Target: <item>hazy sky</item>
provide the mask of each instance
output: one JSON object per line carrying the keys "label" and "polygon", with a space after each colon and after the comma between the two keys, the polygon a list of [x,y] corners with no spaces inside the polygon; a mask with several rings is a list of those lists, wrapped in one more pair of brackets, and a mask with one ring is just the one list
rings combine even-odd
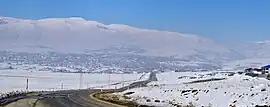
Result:
{"label": "hazy sky", "polygon": [[270,39],[270,0],[1,0],[0,7],[0,16],[5,16],[21,18],[40,19],[50,17],[67,17],[76,16],[85,18],[89,20],[93,20],[108,24],[116,23],[119,24],[126,24],[137,27],[143,28],[165,30],[180,32],[186,32],[195,34],[221,41],[255,41],[265,39]]}

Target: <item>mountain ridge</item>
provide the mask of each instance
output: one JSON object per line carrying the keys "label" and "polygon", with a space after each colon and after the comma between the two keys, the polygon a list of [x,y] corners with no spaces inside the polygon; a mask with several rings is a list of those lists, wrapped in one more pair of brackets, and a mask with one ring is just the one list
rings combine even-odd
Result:
{"label": "mountain ridge", "polygon": [[128,25],[118,24],[110,24],[106,25],[96,21],[91,21],[81,18],[76,17],[68,18],[52,18],[35,20],[11,18],[7,17],[0,17],[0,20],[5,23],[0,25],[0,50],[24,52],[43,52],[52,51],[54,52],[81,53],[96,51],[103,52],[110,52],[122,54],[135,54],[147,56],[164,56],[168,57],[173,56],[177,58],[192,58],[192,60],[203,61],[218,60],[215,62],[222,62],[235,59],[240,56],[231,49],[216,42],[210,39],[191,34],[187,34],[175,32],[153,30],[136,28]]}

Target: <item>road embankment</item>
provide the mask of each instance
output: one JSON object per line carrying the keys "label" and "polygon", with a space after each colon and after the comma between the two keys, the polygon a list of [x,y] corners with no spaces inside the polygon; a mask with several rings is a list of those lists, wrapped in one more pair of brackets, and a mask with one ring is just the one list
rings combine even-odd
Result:
{"label": "road embankment", "polygon": [[129,89],[141,87],[143,87],[147,86],[147,84],[153,81],[157,81],[157,78],[155,73],[151,73],[148,79],[144,81],[140,81],[136,82],[133,83],[128,86],[113,90],[97,92],[90,94],[90,99],[92,100],[96,100],[96,102],[100,102],[104,104],[108,104],[112,106],[113,107],[151,107],[146,105],[141,105],[135,102],[127,100],[127,99],[131,99],[126,96],[122,96],[114,94],[113,93],[117,92],[121,92],[125,91]]}

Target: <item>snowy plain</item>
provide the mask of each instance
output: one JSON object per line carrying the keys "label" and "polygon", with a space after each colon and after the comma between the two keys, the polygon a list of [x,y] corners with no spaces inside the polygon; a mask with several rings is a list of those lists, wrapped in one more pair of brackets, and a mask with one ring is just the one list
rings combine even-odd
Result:
{"label": "snowy plain", "polygon": [[223,69],[227,69],[229,70],[234,69],[238,69],[253,68],[259,68],[266,65],[270,62],[269,58],[247,58],[249,59],[237,60],[228,62],[224,64],[223,65]]}
{"label": "snowy plain", "polygon": [[[252,77],[243,75],[235,74],[233,76],[228,73],[214,73],[202,72],[198,73],[190,72],[166,72],[168,73],[157,74],[158,78],[158,82],[152,82],[146,87],[132,89],[121,93],[115,93],[122,95],[128,92],[136,92],[128,96],[133,100],[133,101],[144,104],[164,107],[165,105],[166,107],[175,106],[174,104],[183,105],[187,105],[191,103],[197,107],[207,106],[214,107],[227,107],[230,105],[236,105],[236,107],[253,107],[256,105],[270,105],[270,93],[268,92],[270,89],[270,81],[264,78]],[[225,78],[227,79],[216,81],[205,82],[195,83],[187,83],[189,82],[199,80],[211,79],[212,78]],[[157,102],[154,100],[159,100]]]}
{"label": "snowy plain", "polygon": [[1,84],[0,93],[2,93],[14,91],[25,91],[26,89],[26,82],[28,77],[29,85],[29,91],[44,90],[54,90],[73,89],[97,88],[118,88],[129,84],[140,79],[143,80],[148,78],[148,74],[87,74],[89,73],[82,74],[81,79],[79,73],[56,73],[44,71],[37,71],[15,70],[0,70],[0,86]]}

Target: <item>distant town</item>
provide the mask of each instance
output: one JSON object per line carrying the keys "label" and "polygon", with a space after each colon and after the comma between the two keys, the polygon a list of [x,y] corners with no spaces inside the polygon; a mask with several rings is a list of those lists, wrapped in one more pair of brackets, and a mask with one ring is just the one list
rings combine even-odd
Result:
{"label": "distant town", "polygon": [[95,73],[134,73],[154,71],[158,72],[171,71],[181,72],[190,71],[202,71],[215,70],[220,68],[219,66],[213,65],[210,63],[205,63],[186,60],[182,60],[174,58],[168,57],[164,57],[144,56],[129,54],[119,54],[103,53],[81,54],[67,54],[51,52],[43,53],[29,53],[17,52],[19,53],[4,51],[0,51],[0,62],[8,64],[7,65],[6,69],[14,69],[37,70],[42,71],[65,72],[72,72]]}

